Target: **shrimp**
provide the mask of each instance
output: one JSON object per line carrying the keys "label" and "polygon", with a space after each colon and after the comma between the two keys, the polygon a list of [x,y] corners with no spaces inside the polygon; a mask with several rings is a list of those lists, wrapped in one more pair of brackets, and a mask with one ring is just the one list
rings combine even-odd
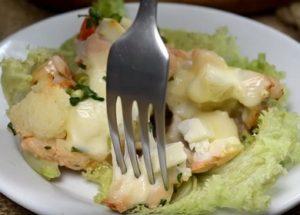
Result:
{"label": "shrimp", "polygon": [[191,67],[192,63],[191,58],[191,52],[188,52],[183,50],[177,49],[170,47],[168,47],[169,57],[170,55],[169,73],[169,78],[173,77],[174,75],[179,69]]}
{"label": "shrimp", "polygon": [[67,146],[65,140],[61,139],[42,141],[34,137],[30,137],[28,138],[23,138],[21,144],[22,149],[40,158],[58,163],[60,166],[64,166],[73,170],[80,170],[85,169],[94,162],[92,159],[82,153],[78,152],[72,152],[71,150],[67,150]]}
{"label": "shrimp", "polygon": [[68,66],[64,60],[60,56],[56,55],[54,55],[45,63],[36,70],[34,71],[32,75],[34,84],[42,80],[47,80],[49,84],[51,84],[58,85],[63,88],[67,88],[71,87],[75,85],[75,83],[72,78],[72,74]]}
{"label": "shrimp", "polygon": [[189,159],[190,167],[193,173],[201,173],[206,172],[216,167],[221,166],[231,160],[243,150],[243,146],[240,142],[237,137],[232,137],[228,138],[220,139],[214,141],[210,143],[208,141],[203,143],[193,152],[189,153]]}
{"label": "shrimp", "polygon": [[[151,154],[153,169],[156,179],[154,184],[150,184],[144,163],[143,157],[138,158],[138,160],[141,172],[141,176],[138,178],[135,177],[133,169],[130,163],[130,159],[126,148],[124,157],[126,165],[128,168],[126,173],[122,174],[116,162],[115,154],[112,152],[113,170],[113,179],[107,196],[102,202],[112,209],[122,213],[131,208],[139,204],[144,204],[151,208],[157,207],[162,200],[169,202],[173,193],[173,185],[179,183],[177,175],[181,174],[182,181],[187,181],[191,175],[190,169],[186,167],[187,156],[184,150],[184,145],[180,142],[168,144],[166,148],[166,154],[172,154],[174,158],[168,157],[166,161],[168,167],[169,185],[169,189],[165,190],[163,182],[160,176],[160,172],[158,154],[154,153]],[[150,143],[151,147],[155,148],[155,139],[150,135]]]}
{"label": "shrimp", "polygon": [[[128,168],[127,172],[126,174],[122,174],[116,162],[114,153],[112,154],[113,158],[113,180],[111,185],[107,196],[102,202],[113,210],[117,211],[122,213],[135,206],[139,204],[146,204],[150,208],[157,207],[162,199],[169,201],[171,198],[173,191],[173,186],[176,182],[176,175],[174,175],[174,172],[169,174],[170,182],[169,188],[166,192],[161,178],[157,174],[155,184],[152,185],[148,180],[148,177],[144,166],[139,158],[139,163],[142,167],[142,173],[140,177],[136,179],[132,168]],[[127,162],[129,167],[130,167],[128,155],[125,155],[125,162]]]}
{"label": "shrimp", "polygon": [[177,127],[184,139],[188,144],[186,151],[188,157],[189,165],[193,173],[202,173],[208,171],[213,168],[222,165],[235,157],[239,153],[243,150],[243,146],[238,138],[237,127],[233,119],[230,118],[227,112],[217,111],[212,112],[200,113],[198,118],[187,119],[179,123]]}

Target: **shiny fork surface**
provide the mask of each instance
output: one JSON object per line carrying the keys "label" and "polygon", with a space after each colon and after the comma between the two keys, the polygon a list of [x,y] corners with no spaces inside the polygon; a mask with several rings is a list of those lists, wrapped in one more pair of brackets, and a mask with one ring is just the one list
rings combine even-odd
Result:
{"label": "shiny fork surface", "polygon": [[128,152],[134,172],[135,176],[139,177],[141,173],[138,162],[133,132],[132,121],[132,110],[133,102],[136,102],[139,110],[139,118],[141,133],[142,148],[144,160],[149,180],[151,184],[155,183],[155,179],[151,162],[149,138],[148,114],[149,106],[152,105],[154,114],[156,130],[156,138],[161,174],[165,188],[168,189],[168,180],[165,149],[165,101],[169,62],[169,54],[160,36],[157,26],[156,15],[157,17],[157,0],[141,0],[139,10],[136,18],[130,29],[118,40],[111,47],[108,60],[107,71],[107,108],[109,127],[117,162],[123,174],[126,173],[127,169],[122,153],[116,115],[116,102],[118,97],[121,99],[126,143]]}

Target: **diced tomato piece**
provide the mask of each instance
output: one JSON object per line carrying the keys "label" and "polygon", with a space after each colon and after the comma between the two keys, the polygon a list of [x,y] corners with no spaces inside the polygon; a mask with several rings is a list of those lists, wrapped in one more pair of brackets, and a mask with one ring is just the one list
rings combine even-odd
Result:
{"label": "diced tomato piece", "polygon": [[78,36],[78,39],[83,41],[87,39],[89,36],[95,32],[96,26],[92,20],[90,19],[92,18],[85,18],[81,26],[81,28],[80,32]]}

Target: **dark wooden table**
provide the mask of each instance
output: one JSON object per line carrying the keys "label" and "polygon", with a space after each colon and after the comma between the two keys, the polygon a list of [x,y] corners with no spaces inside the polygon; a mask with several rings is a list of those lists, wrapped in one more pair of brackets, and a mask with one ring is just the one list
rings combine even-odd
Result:
{"label": "dark wooden table", "polygon": [[[0,0],[0,40],[4,39],[4,38],[18,30],[35,22],[50,16],[55,15],[55,13],[37,7],[31,3],[25,0]],[[273,27],[283,32],[300,41],[300,35],[296,28],[287,25],[282,22],[276,17],[275,12],[271,12],[273,13],[259,15],[250,17]],[[4,215],[8,214],[13,215],[21,215],[34,214],[13,202],[0,193],[0,215]],[[300,205],[284,214],[300,214]]]}

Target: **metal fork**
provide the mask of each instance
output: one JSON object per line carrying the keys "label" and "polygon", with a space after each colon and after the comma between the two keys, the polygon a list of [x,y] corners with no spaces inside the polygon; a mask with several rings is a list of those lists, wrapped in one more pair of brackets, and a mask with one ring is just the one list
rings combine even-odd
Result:
{"label": "metal fork", "polygon": [[118,40],[111,47],[108,60],[107,71],[107,110],[110,133],[113,144],[117,162],[123,174],[126,173],[127,169],[121,149],[120,140],[116,116],[116,102],[119,96],[121,100],[123,115],[125,138],[128,152],[135,175],[138,178],[141,174],[138,162],[132,124],[132,110],[133,102],[136,102],[139,110],[139,119],[141,131],[142,150],[147,173],[151,184],[155,184],[155,179],[151,162],[149,138],[148,114],[149,106],[152,105],[154,114],[156,133],[156,140],[162,179],[164,183],[165,189],[168,189],[168,178],[166,162],[165,145],[165,100],[168,75],[169,61],[169,54],[160,36],[157,26],[157,0],[141,0],[137,16],[134,22],[128,31]]}

